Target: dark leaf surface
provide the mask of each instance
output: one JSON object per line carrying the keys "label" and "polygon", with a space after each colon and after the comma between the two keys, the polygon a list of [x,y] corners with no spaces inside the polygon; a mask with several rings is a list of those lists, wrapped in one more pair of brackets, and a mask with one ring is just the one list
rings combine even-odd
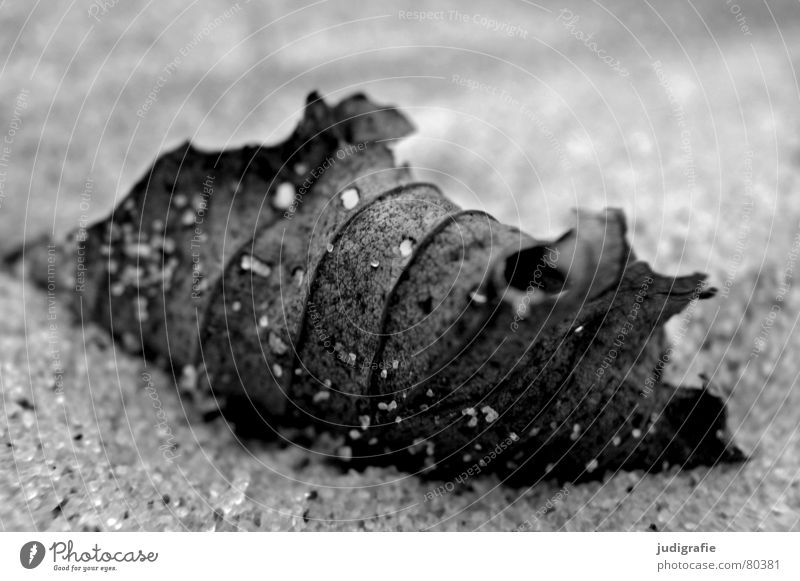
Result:
{"label": "dark leaf surface", "polygon": [[82,315],[108,328],[125,346],[160,359],[175,369],[197,369],[197,392],[213,395],[234,423],[250,422],[246,431],[267,436],[288,427],[307,426],[344,435],[343,455],[357,463],[394,463],[408,469],[453,473],[477,465],[531,480],[549,474],[566,479],[584,479],[624,467],[658,470],[670,464],[697,465],[744,458],[728,440],[724,404],[711,386],[674,387],[661,380],[668,356],[663,324],[693,301],[714,296],[701,274],[672,278],[658,275],[635,256],[625,240],[625,218],[619,210],[577,214],[575,227],[554,241],[537,240],[478,211],[460,209],[433,185],[415,182],[411,171],[395,162],[390,146],[413,129],[402,114],[357,94],[332,107],[312,93],[301,122],[287,141],[274,147],[252,147],[220,152],[201,152],[187,144],[163,155],[108,218],[61,249],[77,255],[74,304]]}

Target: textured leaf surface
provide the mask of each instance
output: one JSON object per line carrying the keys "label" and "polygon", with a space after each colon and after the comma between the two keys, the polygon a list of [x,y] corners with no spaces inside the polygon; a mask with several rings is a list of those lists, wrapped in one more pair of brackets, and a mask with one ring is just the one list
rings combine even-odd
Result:
{"label": "textured leaf surface", "polygon": [[358,94],[331,108],[313,93],[299,127],[284,144],[213,153],[199,152],[188,144],[162,156],[109,218],[90,229],[87,240],[72,241],[92,267],[77,296],[80,308],[125,343],[175,367],[198,367],[200,392],[213,393],[239,427],[266,435],[287,426],[311,426],[340,433],[348,440],[340,454],[353,461],[396,464],[413,469],[453,472],[477,464],[531,479],[546,473],[577,480],[621,468],[659,469],[668,464],[695,465],[743,458],[726,436],[724,406],[710,388],[676,388],[662,382],[666,345],[662,325],[693,300],[713,295],[700,274],[672,279],[658,275],[634,256],[626,241],[622,212],[578,213],[576,227],[555,241],[539,241],[480,212],[458,208],[433,186],[414,182],[410,171],[396,164],[388,144],[410,132],[412,126],[395,109],[377,106]]}

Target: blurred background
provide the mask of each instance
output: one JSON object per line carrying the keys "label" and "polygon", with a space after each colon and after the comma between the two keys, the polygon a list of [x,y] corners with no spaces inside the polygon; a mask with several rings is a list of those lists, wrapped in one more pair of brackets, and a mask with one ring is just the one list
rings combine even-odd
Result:
{"label": "blurred background", "polygon": [[[798,33],[800,6],[791,1],[636,4],[618,1],[540,3],[518,0],[492,4],[477,1],[373,2],[206,1],[182,4],[104,0],[50,3],[15,0],[0,2],[0,250],[4,252],[39,234],[68,232],[83,220],[103,218],[161,152],[191,138],[201,148],[215,149],[283,140],[297,121],[307,93],[317,89],[331,102],[363,90],[376,102],[399,105],[417,126],[417,133],[397,147],[397,154],[465,207],[482,208],[538,237],[553,236],[571,225],[571,208],[623,207],[628,217],[631,241],[639,256],[664,273],[705,271],[722,293],[670,327],[677,344],[675,380],[696,385],[703,372],[729,394],[734,436],[755,458],[745,467],[654,476],[618,475],[605,482],[572,488],[558,509],[536,520],[538,529],[788,529],[800,527],[800,495],[797,370],[790,357],[800,346],[795,328],[800,307],[792,276],[800,245]],[[7,494],[0,517],[3,528],[222,528],[327,529],[510,528],[529,518],[560,488],[552,482],[529,490],[510,490],[488,478],[433,504],[421,502],[430,485],[387,471],[342,475],[320,465],[297,467],[295,451],[238,449],[232,435],[213,426],[193,429],[187,412],[169,388],[171,377],[160,377],[163,404],[186,451],[180,470],[159,464],[149,399],[141,397],[140,362],[114,351],[113,369],[107,365],[113,346],[72,341],[80,331],[61,321],[60,347],[70,391],[47,413],[45,395],[32,411],[9,395],[0,418],[0,438],[74,439],[74,415],[91,436],[49,456],[47,446],[31,440],[29,457],[10,445],[0,453]],[[45,299],[19,280],[3,275],[0,312],[5,322],[2,385],[5,395],[44,389],[53,360],[45,351]],[[104,452],[99,487],[102,511],[82,474],[98,450]],[[325,508],[304,495],[320,488]],[[52,470],[71,482],[56,487]],[[72,466],[67,478],[59,454]]]}

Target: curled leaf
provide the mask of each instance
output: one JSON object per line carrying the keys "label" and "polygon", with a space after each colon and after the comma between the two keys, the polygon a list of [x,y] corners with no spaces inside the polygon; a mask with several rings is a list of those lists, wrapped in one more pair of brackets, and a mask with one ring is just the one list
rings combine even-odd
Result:
{"label": "curled leaf", "polygon": [[713,296],[701,274],[671,279],[654,273],[627,245],[623,212],[578,213],[576,227],[554,241],[537,240],[478,211],[460,209],[433,185],[415,182],[409,170],[396,164],[389,145],[412,130],[403,114],[357,95],[332,107],[312,93],[298,128],[282,145],[203,153],[186,144],[162,156],[109,217],[61,249],[75,254],[74,301],[80,313],[106,327],[125,344],[178,369],[191,365],[200,369],[198,390],[213,393],[235,422],[252,422],[247,431],[266,434],[280,427],[309,425],[343,434],[356,462],[392,462],[407,468],[454,472],[466,469],[512,471],[529,479],[547,474],[577,480],[622,468],[660,469],[665,464],[696,465],[744,458],[725,434],[725,404],[710,388],[676,388],[661,381],[667,345],[662,325],[693,300]]}

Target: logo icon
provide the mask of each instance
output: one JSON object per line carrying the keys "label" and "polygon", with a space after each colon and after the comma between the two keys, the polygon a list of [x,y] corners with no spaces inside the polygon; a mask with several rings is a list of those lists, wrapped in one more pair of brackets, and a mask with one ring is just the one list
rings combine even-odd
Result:
{"label": "logo icon", "polygon": [[20,551],[20,561],[23,567],[27,569],[33,569],[40,565],[45,556],[45,548],[43,544],[37,541],[30,541],[23,545]]}

